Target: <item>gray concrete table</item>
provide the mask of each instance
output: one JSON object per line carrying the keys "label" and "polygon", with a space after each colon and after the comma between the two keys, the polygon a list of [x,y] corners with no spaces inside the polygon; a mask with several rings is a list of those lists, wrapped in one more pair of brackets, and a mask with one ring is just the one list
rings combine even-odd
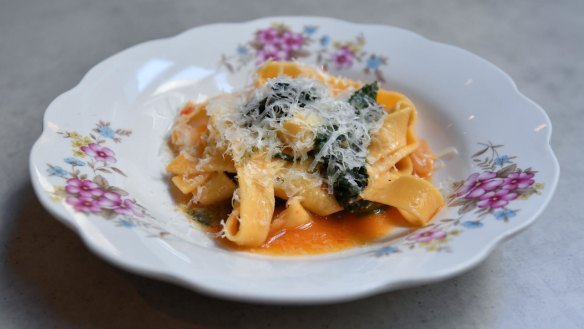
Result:
{"label": "gray concrete table", "polygon": [[[35,1],[0,0],[0,227],[0,328],[357,328],[520,328],[584,328],[584,217],[580,207],[584,202],[584,161],[582,125],[584,121],[584,1],[495,1],[473,2],[452,0],[437,2],[432,0],[400,1],[311,0],[265,1],[163,1],[153,0],[105,1],[75,0]],[[493,62],[511,75],[524,93],[545,108],[553,123],[553,146],[563,169],[556,196],[531,229],[502,245],[482,265],[450,281],[384,294],[353,302],[324,306],[298,307],[260,306],[216,300],[169,284],[129,274],[112,267],[89,252],[77,236],[54,219],[41,207],[32,190],[28,173],[28,151],[41,131],[41,118],[50,101],[76,84],[87,70],[103,59],[132,45],[151,39],[170,36],[192,27],[213,22],[243,21],[263,16],[308,14],[330,16],[357,22],[371,22],[400,26],[436,40],[463,47]]]}

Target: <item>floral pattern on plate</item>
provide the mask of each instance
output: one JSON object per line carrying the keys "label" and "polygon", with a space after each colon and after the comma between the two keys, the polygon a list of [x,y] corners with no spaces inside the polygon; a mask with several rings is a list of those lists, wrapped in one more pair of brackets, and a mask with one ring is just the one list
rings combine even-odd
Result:
{"label": "floral pattern on plate", "polygon": [[115,222],[119,226],[128,228],[141,227],[156,236],[164,236],[169,234],[150,221],[151,217],[145,208],[141,205],[124,190],[110,184],[104,175],[120,175],[126,177],[125,173],[115,165],[118,160],[114,151],[106,145],[109,141],[120,144],[124,138],[131,136],[132,131],[123,129],[113,129],[109,122],[99,121],[90,134],[82,135],[74,131],[57,132],[64,138],[70,140],[71,155],[63,159],[64,165],[55,165],[48,163],[47,174],[56,178],[62,179],[63,183],[54,184],[51,194],[52,201],[64,202],[77,212],[96,215]]}
{"label": "floral pattern on plate", "polygon": [[489,143],[479,143],[481,149],[471,156],[473,163],[478,166],[479,170],[471,174],[467,179],[452,183],[452,192],[447,198],[446,207],[457,208],[458,217],[452,218],[436,219],[424,227],[413,232],[397,243],[384,244],[372,253],[377,256],[382,256],[417,248],[422,248],[428,251],[451,251],[449,244],[452,238],[468,230],[483,228],[486,220],[491,219],[507,222],[519,212],[520,208],[513,207],[517,200],[526,200],[533,195],[541,194],[544,185],[535,181],[536,172],[532,168],[520,169],[514,161],[517,157],[499,153],[503,145],[496,145]]}
{"label": "floral pattern on plate", "polygon": [[295,31],[285,24],[274,23],[270,26],[256,31],[252,39],[239,45],[233,55],[222,55],[220,65],[232,72],[238,71],[251,64],[260,65],[267,61],[286,61],[298,59],[309,59],[327,70],[333,67],[337,72],[361,66],[364,73],[374,75],[377,80],[381,82],[386,81],[380,68],[388,63],[387,57],[366,51],[367,40],[361,33],[352,40],[333,40],[329,35],[320,33],[317,25],[307,25],[300,31]]}

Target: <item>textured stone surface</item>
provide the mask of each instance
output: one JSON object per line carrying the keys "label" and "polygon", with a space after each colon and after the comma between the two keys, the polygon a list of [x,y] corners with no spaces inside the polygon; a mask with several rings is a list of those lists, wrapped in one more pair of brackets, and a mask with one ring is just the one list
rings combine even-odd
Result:
{"label": "textured stone surface", "polygon": [[[70,0],[36,1],[0,0],[0,223],[0,328],[9,328],[364,328],[455,328],[584,328],[584,217],[580,209],[584,195],[584,155],[582,151],[584,107],[584,1],[475,1],[454,0],[352,1],[345,0],[249,1],[168,1],[146,0],[108,1]],[[164,283],[129,274],[108,265],[88,251],[74,234],[51,217],[40,205],[33,193],[28,174],[28,151],[40,133],[43,112],[53,98],[74,86],[88,69],[101,60],[127,47],[150,39],[170,36],[194,26],[217,22],[237,22],[265,16],[310,15],[332,16],[356,22],[370,22],[400,26],[435,40],[463,47],[493,62],[511,75],[524,93],[545,108],[551,118],[554,129],[552,143],[562,167],[562,175],[556,195],[538,221],[528,230],[504,244],[477,268],[449,281],[380,295],[354,302],[324,306],[300,307],[259,306],[221,301]]]}

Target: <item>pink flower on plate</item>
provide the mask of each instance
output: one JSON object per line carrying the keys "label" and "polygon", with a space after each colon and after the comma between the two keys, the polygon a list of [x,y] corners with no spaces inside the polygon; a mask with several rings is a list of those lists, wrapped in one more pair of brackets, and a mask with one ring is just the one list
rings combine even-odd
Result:
{"label": "pink flower on plate", "polygon": [[447,234],[446,232],[435,229],[430,229],[425,231],[414,234],[407,237],[407,240],[412,240],[418,242],[424,243],[429,242],[435,240],[443,240],[446,238]]}
{"label": "pink flower on plate", "polygon": [[142,210],[132,201],[127,199],[124,200],[119,193],[113,192],[105,192],[103,196],[99,198],[98,203],[102,208],[113,210],[115,213],[123,215],[135,215],[141,217],[144,215]]}
{"label": "pink flower on plate", "polygon": [[113,209],[117,207],[121,204],[122,200],[121,195],[118,193],[114,192],[110,192],[108,191],[103,194],[98,200],[99,205],[104,208],[107,209]]}
{"label": "pink flower on plate", "polygon": [[344,47],[339,48],[337,52],[333,54],[333,62],[334,62],[337,69],[346,69],[351,67],[355,59],[355,55],[348,47],[344,46]]}
{"label": "pink flower on plate", "polygon": [[462,190],[456,194],[459,196],[463,196],[468,199],[472,199],[480,197],[486,193],[495,189],[504,183],[501,179],[497,178],[495,173],[491,172],[484,172],[482,173],[474,173],[469,176],[464,184],[461,189]]}
{"label": "pink flower on plate", "polygon": [[94,198],[100,197],[104,193],[102,189],[95,183],[89,180],[81,180],[76,178],[72,178],[67,180],[67,184],[65,188],[66,192],[70,194],[76,194],[82,197]]}
{"label": "pink flower on plate", "polygon": [[102,209],[98,203],[96,199],[90,197],[82,196],[77,197],[70,197],[66,199],[66,202],[72,206],[77,211],[87,213],[99,213]]}
{"label": "pink flower on plate", "polygon": [[504,179],[501,188],[507,190],[514,190],[518,188],[526,188],[530,186],[536,182],[532,179],[535,175],[532,173],[527,173],[513,172]]}
{"label": "pink flower on plate", "polygon": [[114,163],[118,161],[114,158],[115,154],[112,150],[108,148],[95,143],[92,143],[88,145],[81,147],[81,150],[88,155],[94,158],[95,160],[104,162],[105,163],[110,162]]}
{"label": "pink flower on plate", "polygon": [[291,56],[290,52],[280,49],[279,49],[275,46],[271,46],[269,47],[265,47],[268,49],[259,50],[257,53],[257,64],[261,64],[267,61],[272,60],[278,61],[279,60],[289,60]]}
{"label": "pink flower on plate", "polygon": [[141,217],[144,215],[143,211],[136,205],[134,201],[126,199],[122,201],[118,207],[113,209],[113,211],[119,214],[126,215],[132,215],[132,214],[136,216]]}
{"label": "pink flower on plate", "polygon": [[479,201],[476,205],[480,208],[500,208],[505,206],[512,200],[516,199],[518,196],[518,194],[505,189],[500,189],[502,190],[488,192],[480,196]]}
{"label": "pink flower on plate", "polygon": [[274,58],[276,60],[286,60],[290,58],[291,52],[287,50],[282,47],[282,44],[278,43],[277,44],[269,45],[265,47],[264,47],[263,51],[266,53],[271,54]]}
{"label": "pink flower on plate", "polygon": [[282,45],[282,48],[288,51],[294,51],[298,50],[302,47],[303,43],[303,38],[301,34],[287,31],[283,33],[280,41]]}
{"label": "pink flower on plate", "polygon": [[274,44],[280,40],[280,38],[279,34],[277,30],[272,28],[266,28],[268,29],[259,30],[257,33],[257,41],[264,45]]}

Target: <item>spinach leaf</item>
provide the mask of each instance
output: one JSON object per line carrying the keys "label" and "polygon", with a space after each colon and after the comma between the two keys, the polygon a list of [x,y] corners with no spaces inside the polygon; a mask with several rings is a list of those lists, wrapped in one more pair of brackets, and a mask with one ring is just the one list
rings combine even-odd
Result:
{"label": "spinach leaf", "polygon": [[336,127],[332,126],[334,127],[327,127],[326,131],[318,132],[316,135],[313,148],[310,153],[311,156],[314,156],[318,154],[322,149],[328,140],[329,140],[332,133]]}
{"label": "spinach leaf", "polygon": [[316,89],[313,87],[309,88],[311,89],[301,91],[298,96],[298,105],[303,108],[307,105],[314,102],[315,101],[319,98],[315,93],[316,93]]}
{"label": "spinach leaf", "polygon": [[366,187],[367,183],[368,175],[364,166],[363,167],[353,168],[342,173],[334,183],[333,188],[334,195],[337,201],[342,205],[350,205],[356,201],[361,191]]}
{"label": "spinach leaf", "polygon": [[[314,87],[302,90],[294,86],[287,82],[276,82],[271,88],[269,95],[254,103],[251,103],[244,107],[242,114],[246,121],[246,126],[251,126],[260,122],[266,118],[276,119],[278,121],[288,116],[291,104],[295,104],[303,108],[307,105],[314,102],[319,98]],[[249,118],[255,118],[253,121]],[[269,109],[272,111],[265,111]]]}
{"label": "spinach leaf", "polygon": [[374,83],[368,84],[364,86],[360,89],[354,92],[353,95],[349,98],[348,102],[356,109],[357,113],[373,104],[376,104],[376,100],[377,94],[379,88],[376,80]]}
{"label": "spinach leaf", "polygon": [[200,208],[193,208],[188,210],[188,214],[190,215],[192,219],[205,226],[212,226],[217,224],[223,219],[227,218],[231,210],[231,206],[216,206],[218,207]]}
{"label": "spinach leaf", "polygon": [[[343,167],[343,159],[337,158],[331,154],[325,154],[320,160],[321,165],[320,168],[321,174],[325,179],[334,175],[338,177],[333,184],[333,194],[338,203],[347,211],[359,214],[365,214],[374,212],[384,208],[382,204],[360,199],[359,195],[366,187],[368,183],[368,174],[365,166],[366,162],[365,158],[359,159],[362,164],[354,168],[343,170],[339,175],[338,170]],[[373,82],[364,86],[360,89],[354,92],[348,100],[348,102],[354,109],[360,120],[367,122],[374,122],[380,119],[383,114],[383,109],[377,105],[376,100],[379,88],[377,82]],[[332,125],[316,134],[314,143],[314,147],[310,154],[314,156],[319,153],[332,135],[339,127]],[[362,140],[355,139],[350,131],[347,135],[338,136],[331,146],[335,148],[351,148],[357,152],[361,147]]]}
{"label": "spinach leaf", "polygon": [[385,205],[375,202],[361,199],[361,200],[356,201],[346,207],[345,210],[358,215],[363,215],[378,214],[384,212]]}

